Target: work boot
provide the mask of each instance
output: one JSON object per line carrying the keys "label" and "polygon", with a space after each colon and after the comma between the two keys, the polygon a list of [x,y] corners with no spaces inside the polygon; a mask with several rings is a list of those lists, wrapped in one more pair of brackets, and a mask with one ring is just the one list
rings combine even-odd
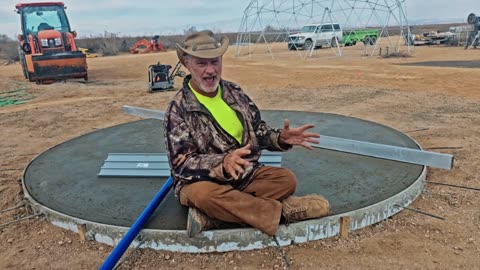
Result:
{"label": "work boot", "polygon": [[330,208],[329,203],[327,199],[320,195],[307,195],[302,197],[294,196],[290,196],[283,200],[282,214],[287,224],[291,222],[322,217],[330,214]]}
{"label": "work boot", "polygon": [[207,230],[215,226],[214,225],[214,224],[210,217],[209,217],[196,208],[190,207],[189,208],[187,219],[187,231],[188,237],[194,237],[200,233],[202,231]]}

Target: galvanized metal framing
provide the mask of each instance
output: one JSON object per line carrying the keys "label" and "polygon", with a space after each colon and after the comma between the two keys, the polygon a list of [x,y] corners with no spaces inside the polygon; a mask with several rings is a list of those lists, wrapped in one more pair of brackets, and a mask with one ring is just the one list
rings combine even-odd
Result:
{"label": "galvanized metal framing", "polygon": [[[295,33],[304,25],[315,23],[323,24],[328,23],[340,23],[344,29],[350,29],[373,28],[380,29],[380,35],[383,39],[383,45],[378,42],[371,46],[364,44],[363,55],[371,56],[378,52],[380,46],[387,46],[393,51],[399,51],[401,43],[405,43],[409,54],[411,49],[409,42],[403,42],[405,37],[411,35],[405,7],[405,0],[251,0],[244,12],[237,36],[236,46],[236,57],[247,55],[251,58],[258,44],[264,44],[271,57],[276,58],[271,46],[271,42],[287,42],[285,36]],[[336,33],[337,45],[330,48],[332,53],[327,57],[339,57],[344,56],[344,44],[339,44]],[[313,45],[309,50],[302,51],[297,49],[299,57],[304,58],[311,57],[315,53]],[[395,31],[399,37],[395,42],[392,38],[391,31]]]}
{"label": "galvanized metal framing", "polygon": [[363,155],[380,158],[427,166],[446,169],[453,169],[453,155],[433,152],[395,146],[372,143],[326,136],[321,136],[318,144],[311,144],[315,147],[339,151]]}
{"label": "galvanized metal framing", "polygon": [[[166,153],[109,153],[98,175],[102,177],[168,177],[171,173]],[[280,152],[276,153],[268,151],[263,151],[259,161],[260,162],[268,166],[281,167],[282,156]]]}
{"label": "galvanized metal framing", "polygon": [[163,120],[164,116],[164,112],[159,111],[155,110],[136,107],[125,105],[123,107],[123,111],[128,114],[134,115],[145,118],[151,118]]}

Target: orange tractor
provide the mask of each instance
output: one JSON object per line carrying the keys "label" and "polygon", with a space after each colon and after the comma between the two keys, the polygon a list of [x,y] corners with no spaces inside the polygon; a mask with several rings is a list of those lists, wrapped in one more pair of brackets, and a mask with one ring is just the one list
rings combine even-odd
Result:
{"label": "orange tractor", "polygon": [[137,42],[130,48],[130,52],[133,54],[141,53],[158,52],[165,52],[166,50],[163,45],[163,44],[158,41],[159,40],[159,36],[157,34],[156,37],[155,35],[151,41],[144,39],[143,39]]}
{"label": "orange tractor", "polygon": [[20,60],[25,78],[38,83],[45,83],[70,78],[83,78],[88,81],[86,56],[77,47],[75,40],[76,36],[76,32],[71,30],[65,11],[66,8],[64,2],[44,2],[40,3],[23,3],[15,5],[16,11],[21,17],[21,22],[22,34],[18,34]]}

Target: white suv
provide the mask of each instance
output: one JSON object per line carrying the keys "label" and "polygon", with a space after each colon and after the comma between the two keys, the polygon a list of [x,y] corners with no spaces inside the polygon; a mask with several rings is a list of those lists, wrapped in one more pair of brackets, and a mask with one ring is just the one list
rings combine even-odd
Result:
{"label": "white suv", "polygon": [[336,46],[342,42],[343,38],[343,31],[339,23],[324,23],[322,24],[313,24],[304,26],[299,33],[290,35],[288,37],[288,50],[294,50],[300,48],[307,49],[311,49],[313,45],[316,48],[320,48],[324,45],[328,45],[332,47]]}

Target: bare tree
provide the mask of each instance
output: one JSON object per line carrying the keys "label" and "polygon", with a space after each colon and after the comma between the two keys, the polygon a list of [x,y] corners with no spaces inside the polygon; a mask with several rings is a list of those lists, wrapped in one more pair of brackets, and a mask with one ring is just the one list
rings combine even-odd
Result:
{"label": "bare tree", "polygon": [[274,33],[279,31],[270,25],[268,25],[264,28],[263,32],[264,30],[264,33]]}
{"label": "bare tree", "polygon": [[5,34],[0,34],[0,44],[4,44],[10,41],[13,41]]}
{"label": "bare tree", "polygon": [[198,32],[195,26],[191,26],[183,30],[183,32],[185,36],[188,35],[189,35],[193,33]]}

